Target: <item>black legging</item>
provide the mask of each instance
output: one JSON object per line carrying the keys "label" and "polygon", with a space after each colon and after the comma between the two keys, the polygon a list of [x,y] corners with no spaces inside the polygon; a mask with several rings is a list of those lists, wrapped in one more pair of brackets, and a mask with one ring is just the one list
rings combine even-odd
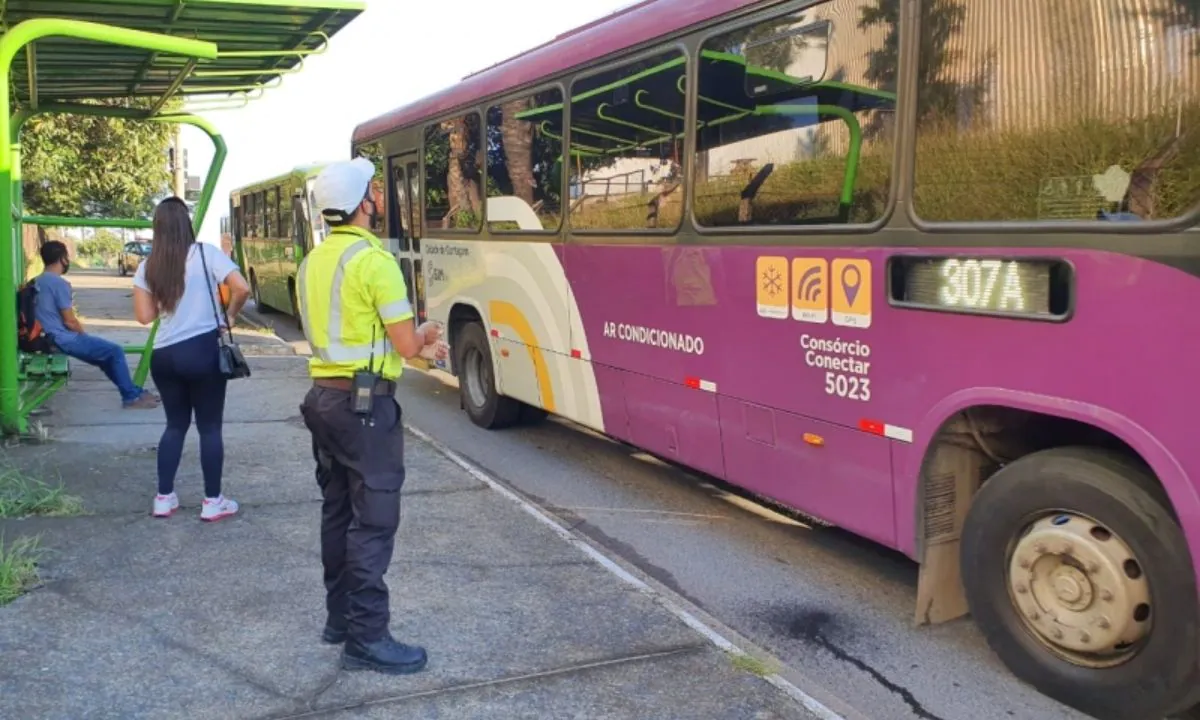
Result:
{"label": "black legging", "polygon": [[223,465],[222,425],[227,380],[219,371],[217,332],[213,331],[152,351],[151,374],[161,398],[167,419],[167,426],[160,441],[157,454],[158,492],[164,496],[172,492],[193,410],[200,439],[200,453],[206,498],[220,497]]}

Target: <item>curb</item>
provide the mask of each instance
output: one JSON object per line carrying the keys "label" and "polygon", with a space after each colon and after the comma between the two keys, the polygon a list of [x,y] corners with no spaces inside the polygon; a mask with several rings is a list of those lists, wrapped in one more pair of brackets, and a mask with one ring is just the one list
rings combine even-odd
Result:
{"label": "curb", "polygon": [[776,657],[644,573],[621,558],[611,556],[591,538],[566,526],[550,513],[526,498],[522,492],[495,477],[419,428],[406,422],[404,428],[422,442],[482,483],[519,507],[620,580],[648,597],[714,646],[732,657],[750,658],[765,662],[774,671],[760,677],[821,720],[870,720],[867,716],[819,684],[809,679],[800,672],[787,666]]}

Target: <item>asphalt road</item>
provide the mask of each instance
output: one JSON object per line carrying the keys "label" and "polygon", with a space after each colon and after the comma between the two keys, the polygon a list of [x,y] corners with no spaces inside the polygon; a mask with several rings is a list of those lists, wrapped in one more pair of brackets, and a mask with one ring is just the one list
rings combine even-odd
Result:
{"label": "asphalt road", "polygon": [[[406,420],[508,484],[760,646],[867,717],[879,720],[1087,719],[1015,680],[993,655],[969,619],[921,629],[912,624],[917,568],[909,559],[834,528],[813,527],[771,511],[710,479],[670,466],[593,433],[552,419],[536,427],[490,432],[476,428],[459,408],[457,390],[424,373],[409,371],[402,383],[401,398]],[[281,337],[303,352],[307,349],[290,318],[266,316]]]}

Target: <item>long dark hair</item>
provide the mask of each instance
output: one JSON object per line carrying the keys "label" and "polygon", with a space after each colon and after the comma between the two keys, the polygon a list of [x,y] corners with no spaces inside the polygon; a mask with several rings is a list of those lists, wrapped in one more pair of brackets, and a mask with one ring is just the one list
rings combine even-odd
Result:
{"label": "long dark hair", "polygon": [[152,250],[145,262],[145,280],[160,312],[173,312],[181,298],[185,288],[185,270],[188,254],[196,240],[187,206],[180,198],[173,196],[161,201],[155,211],[153,222],[153,237]]}

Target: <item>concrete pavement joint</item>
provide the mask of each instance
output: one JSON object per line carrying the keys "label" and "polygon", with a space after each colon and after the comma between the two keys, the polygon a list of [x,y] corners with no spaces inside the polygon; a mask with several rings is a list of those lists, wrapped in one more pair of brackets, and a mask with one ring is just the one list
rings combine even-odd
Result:
{"label": "concrete pavement joint", "polygon": [[[642,653],[574,664],[553,669],[494,679],[445,686],[428,690],[384,697],[291,715],[266,715],[263,720],[299,720],[336,714],[342,712],[386,705],[424,698],[433,697],[538,680],[553,678],[621,665],[646,662],[695,653],[704,649],[704,644],[684,646],[646,653]],[[326,687],[321,692],[325,692],[330,688]]]}
{"label": "concrete pavement joint", "polygon": [[145,629],[168,647],[173,648],[203,661],[256,689],[276,698],[295,702],[303,699],[291,696],[254,677],[251,673],[227,666],[220,658],[210,655],[199,648],[168,636],[153,624],[133,615],[99,607],[80,598],[60,591],[60,589],[77,583],[72,580],[62,580],[52,586],[47,584],[45,591],[54,593],[65,602],[74,604],[99,614],[113,616]]}
{"label": "concrete pavement joint", "polygon": [[[522,509],[618,578],[648,596],[706,639],[710,643],[725,652],[735,656],[754,657],[684,608],[683,603],[671,600],[663,590],[657,590],[627,570],[617,561],[605,555],[578,533],[571,530],[489,474],[419,428],[406,423],[406,427],[413,435],[427,444],[474,477],[511,501],[519,505]],[[783,692],[822,720],[852,720],[845,714],[836,712],[827,705],[777,673],[764,676],[764,680]]]}

